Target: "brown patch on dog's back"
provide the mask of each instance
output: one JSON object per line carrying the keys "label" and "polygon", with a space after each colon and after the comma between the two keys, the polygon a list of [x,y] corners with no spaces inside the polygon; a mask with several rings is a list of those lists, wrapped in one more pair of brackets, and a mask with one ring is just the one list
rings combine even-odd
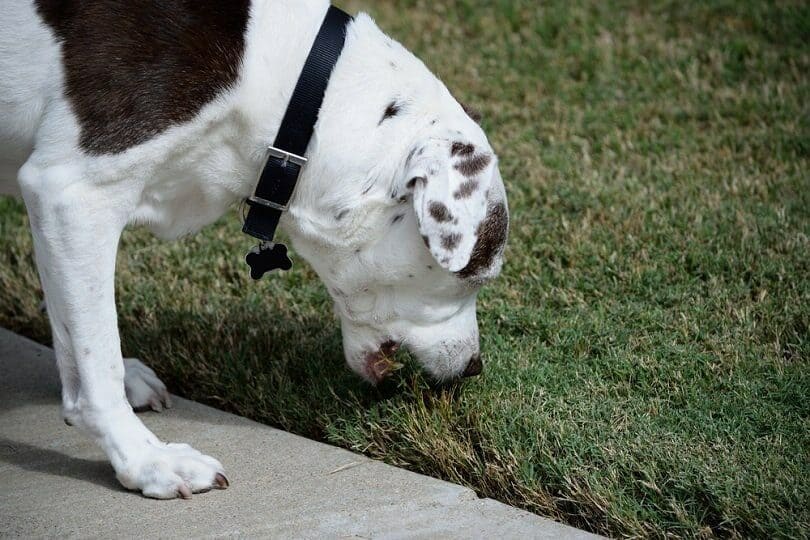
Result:
{"label": "brown patch on dog's back", "polygon": [[81,128],[80,146],[87,152],[94,155],[117,153],[144,142],[173,126],[191,120],[201,108],[231,86],[237,79],[245,44],[245,35],[249,14],[249,0],[201,0],[190,2],[179,0],[131,0],[127,2],[108,0],[36,0],[38,11],[45,22],[52,27],[61,44],[67,97]]}
{"label": "brown patch on dog's back", "polygon": [[508,217],[505,202],[490,203],[486,217],[480,224],[477,230],[477,239],[468,264],[456,274],[463,279],[473,279],[482,274],[491,267],[497,255],[502,249],[506,242],[508,229]]}

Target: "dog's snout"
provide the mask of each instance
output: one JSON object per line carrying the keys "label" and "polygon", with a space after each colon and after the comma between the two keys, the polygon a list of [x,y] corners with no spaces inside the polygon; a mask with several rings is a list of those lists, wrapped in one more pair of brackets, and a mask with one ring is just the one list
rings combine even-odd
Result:
{"label": "dog's snout", "polygon": [[463,373],[462,372],[462,377],[466,378],[476,376],[480,374],[482,370],[483,365],[482,360],[480,354],[474,354],[470,359]]}

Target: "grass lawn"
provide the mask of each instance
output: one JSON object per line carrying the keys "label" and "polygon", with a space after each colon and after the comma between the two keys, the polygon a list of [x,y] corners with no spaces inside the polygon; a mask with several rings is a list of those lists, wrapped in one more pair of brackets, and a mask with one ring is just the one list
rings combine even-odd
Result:
{"label": "grass lawn", "polygon": [[[810,7],[805,1],[760,1],[364,0],[337,3],[354,10],[367,8],[387,31],[421,56],[462,99],[484,112],[484,124],[500,154],[512,213],[512,230],[504,275],[480,294],[479,313],[486,364],[483,376],[456,388],[435,389],[410,362],[382,389],[368,387],[343,366],[339,328],[325,289],[300,257],[293,272],[252,284],[241,258],[251,244],[234,213],[195,237],[167,245],[136,229],[125,234],[119,262],[118,291],[124,353],[147,361],[177,393],[420,472],[468,485],[480,493],[595,532],[616,536],[803,537],[810,535],[810,142]],[[0,198],[0,325],[47,343],[49,339],[22,203]],[[228,467],[241,457],[219,456]]]}

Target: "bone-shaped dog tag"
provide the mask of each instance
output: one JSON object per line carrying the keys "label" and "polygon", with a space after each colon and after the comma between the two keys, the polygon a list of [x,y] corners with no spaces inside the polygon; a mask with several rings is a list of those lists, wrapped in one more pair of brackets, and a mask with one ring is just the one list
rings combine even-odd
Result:
{"label": "bone-shaped dog tag", "polygon": [[292,262],[287,254],[287,248],[285,244],[263,242],[251,250],[245,257],[246,262],[250,267],[250,275],[252,279],[257,280],[261,279],[265,273],[278,269],[285,270],[290,270],[292,267]]}

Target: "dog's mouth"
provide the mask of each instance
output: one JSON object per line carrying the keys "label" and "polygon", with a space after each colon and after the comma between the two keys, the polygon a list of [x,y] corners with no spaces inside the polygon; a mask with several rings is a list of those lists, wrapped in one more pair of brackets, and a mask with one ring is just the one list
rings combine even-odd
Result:
{"label": "dog's mouth", "polygon": [[367,352],[364,359],[363,368],[363,372],[367,379],[374,384],[378,384],[402,367],[402,364],[396,362],[394,358],[395,353],[399,350],[402,344],[399,342],[389,339],[380,345],[379,350]]}
{"label": "dog's mouth", "polygon": [[[402,342],[389,339],[381,344],[376,350],[365,352],[361,369],[361,375],[374,385],[378,385],[389,377],[395,372],[402,368],[403,364],[397,361],[395,356],[402,346]],[[441,381],[455,381],[477,376],[482,372],[483,364],[480,353],[476,352],[467,362],[462,372],[447,379],[437,378]]]}

